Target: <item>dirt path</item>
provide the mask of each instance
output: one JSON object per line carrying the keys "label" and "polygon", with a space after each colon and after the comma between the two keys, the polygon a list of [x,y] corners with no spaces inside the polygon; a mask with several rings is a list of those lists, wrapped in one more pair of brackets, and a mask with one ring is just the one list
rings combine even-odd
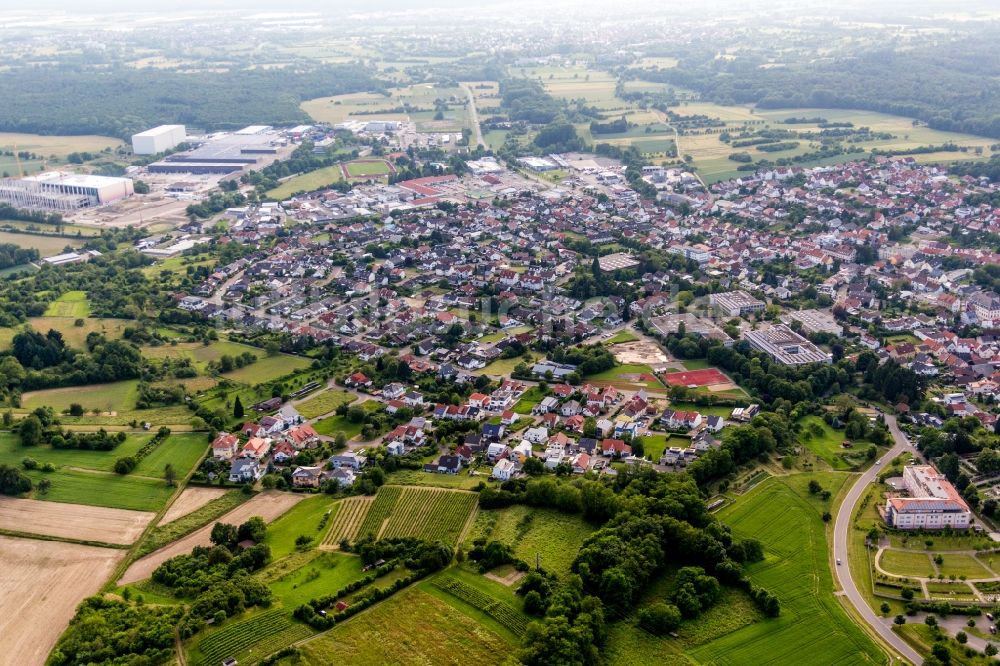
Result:
{"label": "dirt path", "polygon": [[238,525],[253,516],[260,516],[267,522],[271,522],[307,496],[270,491],[260,494],[207,525],[183,538],[132,563],[117,583],[122,585],[147,579],[160,564],[175,556],[188,553],[197,545],[206,546],[210,544],[210,534],[215,522],[220,522]]}
{"label": "dirt path", "polygon": [[138,538],[155,514],[148,512],[5,497],[0,497],[0,528],[13,531],[114,544],[131,544]]}
{"label": "dirt path", "polygon": [[164,525],[193,512],[213,500],[226,494],[227,490],[222,488],[188,487],[181,494],[171,505],[159,523],[159,525]]}
{"label": "dirt path", "polygon": [[96,593],[127,551],[48,541],[0,536],[0,656],[0,664],[15,666],[41,666],[73,616],[77,606],[83,599]]}

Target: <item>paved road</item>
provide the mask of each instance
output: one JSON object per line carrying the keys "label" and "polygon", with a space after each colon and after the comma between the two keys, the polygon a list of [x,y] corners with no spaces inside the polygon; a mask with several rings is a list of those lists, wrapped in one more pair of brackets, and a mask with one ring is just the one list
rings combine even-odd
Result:
{"label": "paved road", "polygon": [[[879,617],[869,606],[862,595],[848,565],[848,547],[849,537],[852,527],[852,518],[858,503],[868,487],[882,469],[882,465],[874,465],[858,478],[841,505],[837,515],[834,530],[834,557],[843,564],[834,567],[843,593],[866,623],[881,637],[883,641],[912,664],[919,664],[923,662],[923,658],[899,636],[892,631],[892,619]],[[912,450],[905,435],[899,430],[895,417],[885,414],[886,423],[895,441],[893,448],[883,456],[882,460],[887,461],[906,451]]]}

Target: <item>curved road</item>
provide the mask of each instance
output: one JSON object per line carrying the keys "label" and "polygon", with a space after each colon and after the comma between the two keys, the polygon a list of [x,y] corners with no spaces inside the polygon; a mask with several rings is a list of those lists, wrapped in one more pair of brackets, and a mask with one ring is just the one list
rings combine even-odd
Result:
{"label": "curved road", "polygon": [[[862,595],[851,573],[848,558],[848,545],[853,516],[858,503],[868,487],[876,478],[882,467],[881,465],[874,465],[858,478],[838,510],[834,530],[834,557],[844,564],[835,567],[837,577],[844,594],[854,607],[857,613],[886,644],[912,664],[921,664],[924,660],[915,650],[892,630],[892,619],[879,617],[870,607]],[[895,417],[887,414],[883,416],[895,442],[893,448],[883,456],[883,460],[889,460],[906,451],[912,450],[906,437],[899,429]]]}

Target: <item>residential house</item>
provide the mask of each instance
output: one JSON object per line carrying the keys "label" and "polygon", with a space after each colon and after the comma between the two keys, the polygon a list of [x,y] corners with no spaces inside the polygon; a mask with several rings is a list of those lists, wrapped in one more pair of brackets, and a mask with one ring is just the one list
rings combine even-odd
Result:
{"label": "residential house", "polygon": [[260,460],[253,458],[245,457],[241,457],[233,460],[231,464],[229,476],[229,482],[234,483],[253,483],[260,479],[266,471],[266,465],[263,465]]}
{"label": "residential house", "polygon": [[211,446],[213,457],[222,460],[231,460],[236,454],[239,449],[239,440],[237,436],[233,434],[222,432],[213,441]]}
{"label": "residential house", "polygon": [[508,459],[502,459],[497,461],[493,468],[491,476],[495,479],[502,481],[507,481],[517,472],[517,464]]}

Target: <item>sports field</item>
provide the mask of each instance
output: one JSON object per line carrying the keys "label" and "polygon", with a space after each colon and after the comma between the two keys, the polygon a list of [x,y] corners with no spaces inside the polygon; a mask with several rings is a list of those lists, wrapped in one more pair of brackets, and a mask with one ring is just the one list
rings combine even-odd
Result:
{"label": "sports field", "polygon": [[764,544],[766,559],[747,568],[750,580],[777,595],[782,605],[779,618],[762,620],[693,649],[690,654],[697,662],[728,665],[757,664],[836,665],[885,663],[885,657],[864,632],[850,620],[833,595],[833,583],[829,560],[829,547],[819,501],[809,495],[805,485],[812,477],[836,494],[848,476],[837,473],[797,476],[786,479],[770,478],[717,514],[721,520],[732,527],[735,536],[757,538]]}
{"label": "sports field", "polygon": [[393,172],[392,168],[387,162],[380,160],[359,160],[345,163],[343,168],[347,171],[347,175],[352,178],[361,178],[373,176],[382,176],[387,175]]}
{"label": "sports field", "polygon": [[668,384],[672,386],[693,386],[697,387],[706,386],[713,386],[725,384],[732,384],[731,380],[723,373],[715,368],[702,368],[704,369],[666,373],[663,376],[663,380]]}
{"label": "sports field", "polygon": [[342,167],[338,164],[295,176],[284,181],[277,187],[267,192],[268,197],[279,201],[287,198],[298,192],[311,192],[333,184],[343,179]]}

